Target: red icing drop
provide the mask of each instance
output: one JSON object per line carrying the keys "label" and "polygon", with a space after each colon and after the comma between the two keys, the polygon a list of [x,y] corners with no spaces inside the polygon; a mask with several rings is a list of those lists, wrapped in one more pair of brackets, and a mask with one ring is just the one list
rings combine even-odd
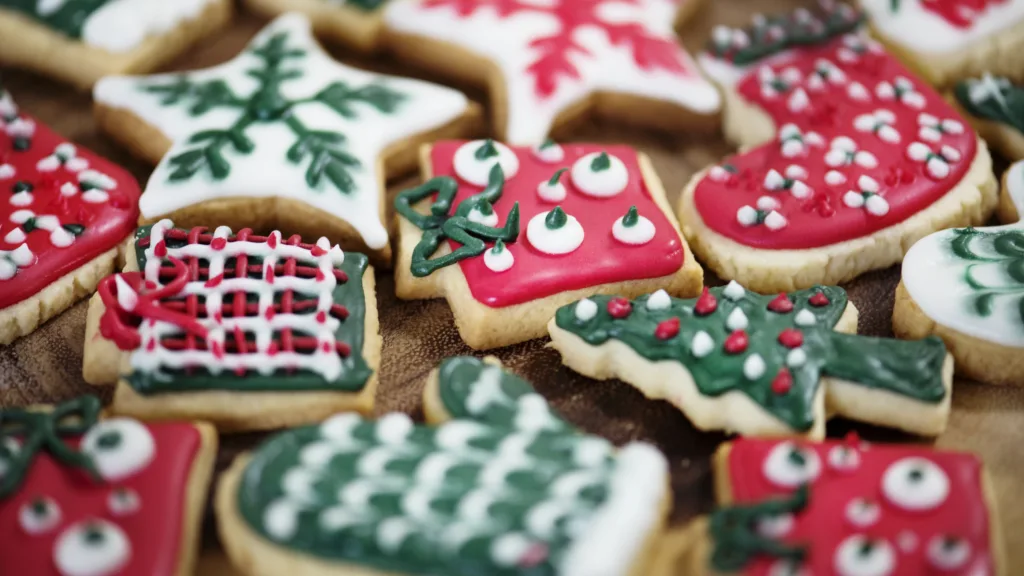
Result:
{"label": "red icing drop", "polygon": [[972,28],[976,19],[984,15],[989,7],[1006,4],[1009,0],[928,0],[920,2],[920,6],[944,19],[951,26],[965,30]]}
{"label": "red icing drop", "polygon": [[724,344],[725,351],[729,354],[738,354],[743,352],[747,349],[749,340],[747,333],[743,330],[735,330],[727,338]]}
{"label": "red icing drop", "polygon": [[794,307],[793,303],[785,293],[781,293],[767,305],[769,310],[778,313],[788,313],[792,311]]}
{"label": "red icing drop", "polygon": [[813,306],[818,307],[822,307],[826,306],[830,304],[828,297],[822,292],[817,292],[809,298],[809,303]]}
{"label": "red icing drop", "polygon": [[792,328],[787,328],[779,333],[778,339],[779,343],[788,348],[797,348],[803,344],[803,335],[799,330]]}
{"label": "red icing drop", "polygon": [[623,298],[614,298],[607,303],[607,311],[613,318],[620,319],[626,318],[630,315],[632,307],[630,302]]}
{"label": "red icing drop", "polygon": [[214,250],[222,250],[226,247],[227,243],[226,238],[214,238],[210,243],[210,247]]}
{"label": "red icing drop", "polygon": [[780,395],[786,394],[791,390],[793,382],[792,374],[788,368],[785,367],[781,368],[771,384],[771,388],[774,393]]}
{"label": "red icing drop", "polygon": [[665,340],[675,337],[679,333],[680,327],[680,319],[677,317],[673,317],[659,323],[655,331],[655,335],[658,339]]}
{"label": "red icing drop", "polygon": [[694,313],[699,316],[705,316],[714,313],[717,308],[717,299],[709,290],[707,286],[705,286],[695,304]]}

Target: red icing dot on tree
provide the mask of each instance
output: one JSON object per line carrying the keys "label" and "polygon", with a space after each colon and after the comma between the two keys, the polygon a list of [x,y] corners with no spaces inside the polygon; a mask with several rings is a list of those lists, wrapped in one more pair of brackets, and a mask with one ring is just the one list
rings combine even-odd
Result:
{"label": "red icing dot on tree", "polygon": [[823,307],[829,305],[830,301],[822,292],[818,292],[809,298],[809,302],[812,306],[819,307]]}
{"label": "red icing dot on tree", "polygon": [[620,319],[625,318],[630,315],[632,306],[630,302],[624,298],[614,298],[607,303],[607,311],[613,318]]}
{"label": "red icing dot on tree", "polygon": [[793,383],[792,375],[789,369],[783,366],[779,371],[773,380],[771,386],[772,391],[776,394],[781,395],[787,394],[791,390]]}
{"label": "red icing dot on tree", "polygon": [[673,317],[659,323],[655,331],[655,335],[658,339],[665,340],[675,337],[679,333],[680,327],[680,319],[677,317]]}
{"label": "red icing dot on tree", "polygon": [[788,348],[797,348],[803,344],[803,336],[800,331],[792,328],[786,328],[779,334],[778,341],[784,346]]}
{"label": "red icing dot on tree", "polygon": [[788,313],[792,311],[794,307],[792,302],[785,293],[781,293],[767,305],[768,309],[777,313]]}
{"label": "red icing dot on tree", "polygon": [[738,354],[743,352],[747,349],[749,341],[747,333],[743,330],[736,330],[729,335],[724,344],[725,351],[729,354]]}
{"label": "red icing dot on tree", "polygon": [[227,242],[226,238],[218,238],[213,239],[210,244],[211,248],[215,250],[223,250],[226,246]]}
{"label": "red icing dot on tree", "polygon": [[705,286],[700,296],[695,304],[694,313],[699,316],[705,316],[714,313],[717,309],[717,300],[714,295],[711,294],[707,286]]}

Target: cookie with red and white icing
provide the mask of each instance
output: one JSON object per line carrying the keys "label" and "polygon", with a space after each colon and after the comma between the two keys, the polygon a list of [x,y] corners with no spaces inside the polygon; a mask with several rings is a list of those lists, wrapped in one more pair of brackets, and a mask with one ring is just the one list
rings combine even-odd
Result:
{"label": "cookie with red and white icing", "polygon": [[111,412],[146,418],[195,418],[212,422],[222,429],[262,429],[313,422],[342,409],[366,413],[372,410],[381,346],[377,319],[373,272],[365,255],[343,251],[323,237],[311,244],[275,231],[263,237],[246,228],[234,233],[228,227],[182,229],[165,220],[138,230],[124,272],[103,279],[91,303],[87,323],[83,375],[88,382],[101,385],[117,383]]}
{"label": "cookie with red and white icing", "polygon": [[702,78],[696,65],[678,43],[672,26],[677,10],[686,15],[700,2],[696,0],[554,0],[546,3],[527,0],[392,0],[386,7],[384,17],[391,49],[407,60],[455,78],[465,78],[490,87],[497,137],[512,145],[538,145],[563,123],[593,110],[615,118],[617,108],[628,109],[628,120],[666,129],[685,129],[707,124],[719,114],[720,96],[711,84]]}
{"label": "cookie with red and white icing", "polygon": [[618,145],[560,144],[548,141],[538,147],[512,146],[489,140],[436,142],[424,156],[424,173],[432,177],[421,186],[401,193],[394,202],[400,218],[396,278],[398,296],[405,299],[447,297],[462,337],[472,347],[485,350],[543,336],[545,324],[557,307],[583,295],[614,291],[635,294],[662,289],[677,295],[696,295],[702,284],[702,271],[682,239],[665,200],[661,185],[647,158],[630,147]]}
{"label": "cookie with red and white icing", "polygon": [[9,93],[0,88],[0,344],[6,344],[28,333],[93,290],[100,278],[112,271],[121,245],[133,230],[138,213],[139,188],[133,177],[120,167],[65,140],[37,120],[19,110]]}
{"label": "cookie with red and white icing", "polygon": [[685,189],[678,209],[683,228],[695,251],[723,278],[736,280],[761,293],[843,282],[867,271],[895,264],[915,239],[950,225],[982,224],[997,202],[989,152],[969,126],[943,98],[860,31],[861,16],[849,7],[825,1],[822,9],[756,19],[751,28],[733,33],[719,30],[700,62],[727,95],[726,136],[747,150],[697,175]]}
{"label": "cookie with red and white icing", "polygon": [[128,418],[99,418],[100,402],[95,396],[87,396],[35,411],[13,408],[0,410],[5,427],[0,434],[0,548],[0,573],[42,576],[124,576],[138,574],[165,576],[191,573],[197,553],[204,503],[216,453],[217,435],[208,424],[185,422],[144,423]]}
{"label": "cookie with red and white icing", "polygon": [[839,576],[889,576],[919,574],[1002,574],[1005,568],[991,488],[982,462],[973,454],[935,450],[914,446],[868,444],[851,435],[845,439],[814,443],[779,440],[743,439],[723,445],[715,455],[716,496],[720,506],[710,517],[692,556],[691,573],[772,576],[782,574],[835,574]]}
{"label": "cookie with red and white icing", "polygon": [[860,4],[869,18],[874,32],[880,39],[909,60],[910,64],[934,84],[947,85],[958,80],[988,72],[1009,75],[1024,81],[1024,60],[1020,55],[1020,49],[1024,47],[1024,0],[860,0]]}
{"label": "cookie with red and white icing", "polygon": [[172,2],[153,2],[149,0],[0,0],[0,36],[7,40],[0,47],[0,62],[31,69],[87,89],[103,75],[130,72],[146,72],[177,56],[203,37],[220,29],[230,21],[233,9],[231,0],[176,0]]}

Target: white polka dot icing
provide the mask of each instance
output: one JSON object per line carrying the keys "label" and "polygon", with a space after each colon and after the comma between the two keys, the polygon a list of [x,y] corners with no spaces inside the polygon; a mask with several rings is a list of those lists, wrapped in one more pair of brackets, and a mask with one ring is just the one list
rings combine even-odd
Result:
{"label": "white polka dot icing", "polygon": [[481,224],[485,226],[493,227],[497,226],[499,219],[498,215],[490,206],[485,204],[483,209],[479,206],[474,208],[467,214],[467,218],[469,221]]}
{"label": "white polka dot icing", "polygon": [[860,455],[857,449],[844,445],[837,445],[830,449],[827,456],[829,467],[835,470],[846,472],[855,470],[859,467],[860,461]]}
{"label": "white polka dot icing", "polygon": [[934,509],[946,501],[950,488],[950,481],[944,470],[932,461],[921,457],[908,457],[891,464],[884,474],[882,480],[883,493],[888,501],[901,508],[912,511],[921,511]]}
{"label": "white polka dot icing", "polygon": [[927,557],[930,564],[937,569],[944,571],[951,571],[965,567],[971,557],[971,545],[966,540],[946,535],[936,535],[929,543],[927,549]]}
{"label": "white polka dot icing", "polygon": [[698,331],[694,336],[691,342],[691,353],[697,358],[702,358],[713,352],[715,344],[711,336],[705,331]]}
{"label": "white polka dot icing", "polygon": [[803,308],[794,318],[794,323],[799,326],[811,326],[816,324],[816,318],[814,314],[809,310]]}
{"label": "white polka dot icing", "polygon": [[484,258],[485,266],[492,271],[498,273],[504,272],[510,269],[514,263],[514,257],[501,240],[499,239],[492,248],[485,251]]}
{"label": "white polka dot icing", "polygon": [[846,538],[836,549],[834,557],[834,568],[839,576],[888,576],[895,573],[897,559],[895,549],[886,540],[873,540],[864,535],[856,534]]}
{"label": "white polka dot icing", "polygon": [[758,520],[756,525],[756,529],[759,534],[767,538],[779,539],[791,532],[795,524],[795,518],[790,514],[786,513],[773,516],[764,517]]}
{"label": "white polka dot icing", "polygon": [[546,254],[553,255],[567,254],[576,250],[582,243],[584,239],[584,229],[576,218],[563,212],[560,207],[556,207],[553,211],[539,213],[531,219],[527,227],[527,239],[534,248]]}
{"label": "white polka dot icing", "polygon": [[100,519],[92,519],[72,525],[60,534],[55,544],[53,552],[54,563],[62,576],[105,576],[117,573],[130,559],[131,547],[129,539],[120,527],[108,521]]}
{"label": "white polka dot icing", "polygon": [[880,519],[882,511],[880,506],[875,502],[862,498],[855,498],[848,503],[845,509],[845,516],[847,521],[856,528],[865,528],[874,524]]}
{"label": "white polka dot icing", "polygon": [[30,535],[36,535],[45,533],[51,530],[60,523],[62,516],[60,508],[52,498],[46,497],[37,497],[25,502],[19,510],[19,523],[24,532]]}
{"label": "white polka dot icing", "polygon": [[558,169],[550,179],[543,181],[538,185],[537,192],[539,198],[544,201],[548,202],[557,203],[563,201],[567,196],[567,189],[561,181],[561,176],[567,169]]}
{"label": "white polka dot icing", "polygon": [[804,365],[807,359],[806,352],[801,348],[797,348],[792,350],[787,354],[786,363],[789,368],[797,368]]}
{"label": "white polka dot icing", "polygon": [[519,159],[512,150],[503,144],[492,140],[475,140],[462,145],[455,153],[453,159],[453,165],[456,175],[463,180],[473,185],[482,186],[487,184],[490,171],[495,164],[500,164],[506,181],[510,179],[519,171]]}
{"label": "white polka dot icing", "polygon": [[820,459],[813,449],[797,446],[794,442],[786,441],[775,446],[764,461],[763,468],[763,473],[768,481],[777,486],[788,488],[794,487],[811,482],[819,476],[822,467]]}
{"label": "white polka dot icing", "polygon": [[108,497],[108,510],[115,516],[126,516],[138,511],[141,506],[141,501],[139,495],[135,490],[128,488],[119,488],[111,491]]}
{"label": "white polka dot icing", "polygon": [[742,309],[737,307],[729,315],[726,320],[726,326],[730,331],[743,330],[747,328],[749,323],[748,319]]}
{"label": "white polka dot icing", "polygon": [[82,452],[92,458],[94,464],[101,477],[109,482],[116,482],[128,477],[146,467],[154,457],[155,443],[148,429],[137,420],[126,418],[115,418],[99,422],[87,431],[82,440],[81,447]]}
{"label": "white polka dot icing", "polygon": [[743,366],[743,372],[745,377],[749,380],[755,380],[764,375],[766,368],[765,362],[761,356],[755,353],[748,356],[745,360]]}
{"label": "white polka dot icing", "polygon": [[534,147],[532,151],[535,157],[542,162],[549,163],[554,163],[562,161],[565,156],[564,148],[550,139],[539,145]]}
{"label": "white polka dot icing", "polygon": [[654,238],[656,231],[653,222],[647,218],[638,214],[635,206],[630,208],[627,214],[615,221],[612,230],[613,237],[620,242],[624,244],[637,246],[645,244],[649,242]]}
{"label": "white polka dot icing", "polygon": [[595,152],[579,158],[573,165],[571,172],[572,184],[582,193],[590,196],[602,198],[615,196],[624,191],[629,181],[629,175],[625,164],[616,156],[603,152]]}
{"label": "white polka dot icing", "polygon": [[663,289],[659,289],[659,290],[651,294],[646,301],[646,307],[650,310],[661,310],[668,309],[671,305],[671,298],[667,292]]}
{"label": "white polka dot icing", "polygon": [[598,311],[596,303],[590,299],[584,298],[575,304],[575,315],[578,320],[583,321],[588,321],[595,317]]}
{"label": "white polka dot icing", "polygon": [[722,294],[732,301],[737,301],[745,297],[746,292],[745,288],[735,281],[730,281],[723,290]]}

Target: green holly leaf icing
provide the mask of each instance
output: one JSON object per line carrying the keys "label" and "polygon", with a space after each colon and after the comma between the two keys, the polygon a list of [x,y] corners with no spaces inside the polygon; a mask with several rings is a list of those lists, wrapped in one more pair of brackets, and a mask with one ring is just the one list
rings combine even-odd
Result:
{"label": "green holly leaf icing", "polygon": [[[787,295],[793,309],[785,313],[771,311],[768,304],[779,297],[758,295],[731,284],[743,293],[736,301],[725,294],[725,287],[711,288],[708,293],[717,303],[712,313],[698,314],[695,310],[698,299],[672,299],[668,308],[647,308],[648,295],[634,300],[625,316],[621,311],[625,306],[612,306],[618,317],[609,312],[609,301],[623,299],[610,296],[589,297],[598,307],[594,317],[577,318],[575,303],[560,308],[556,314],[556,325],[582,339],[595,347],[611,340],[621,341],[649,361],[671,361],[681,363],[692,375],[701,394],[715,397],[733,391],[741,392],[794,430],[807,431],[814,425],[813,400],[824,376],[937,404],[947,395],[941,373],[947,350],[936,336],[919,341],[902,341],[845,334],[833,331],[847,305],[847,295],[841,287],[819,286]],[[748,343],[739,351],[727,351],[726,340],[738,330],[728,327],[736,310],[745,319],[744,338]],[[786,330],[800,334],[799,353],[779,339]],[[679,318],[678,331],[666,339],[658,325]],[[792,378],[783,385],[774,381],[781,376]],[[814,296],[820,305],[811,304]]]}
{"label": "green holly leaf icing", "polygon": [[967,112],[976,117],[1010,126],[1020,132],[1024,133],[1024,86],[1011,83],[1008,79],[985,74],[982,78],[962,80],[954,87],[954,93],[959,103]]}
{"label": "green holly leaf icing", "polygon": [[[588,563],[607,570],[609,558],[624,559],[623,573],[638,550],[638,536],[655,527],[654,498],[663,497],[667,468],[663,457],[648,445],[631,445],[616,453],[607,440],[577,432],[557,416],[528,383],[498,367],[468,356],[443,361],[438,373],[439,397],[452,420],[436,426],[414,424],[405,414],[389,414],[374,422],[351,413],[334,416],[320,425],[289,430],[266,441],[254,453],[243,474],[236,500],[242,516],[252,529],[279,546],[333,562],[404,574],[466,576],[483,574],[540,576],[564,573],[566,565],[585,570]],[[609,536],[617,546],[607,546]]]}

